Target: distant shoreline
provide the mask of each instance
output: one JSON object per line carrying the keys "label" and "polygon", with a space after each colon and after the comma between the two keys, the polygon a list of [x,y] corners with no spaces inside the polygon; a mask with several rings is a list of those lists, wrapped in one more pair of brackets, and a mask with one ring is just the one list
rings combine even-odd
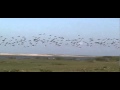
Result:
{"label": "distant shoreline", "polygon": [[63,57],[105,57],[103,56],[99,56],[85,55],[73,55],[59,54],[18,54],[4,53],[0,53],[0,56],[55,56],[60,57],[58,56]]}
{"label": "distant shoreline", "polygon": [[59,54],[17,54],[5,53],[0,53],[1,56],[4,56],[2,55],[7,56],[55,56],[68,57],[97,57],[95,56],[80,55],[71,55]]}

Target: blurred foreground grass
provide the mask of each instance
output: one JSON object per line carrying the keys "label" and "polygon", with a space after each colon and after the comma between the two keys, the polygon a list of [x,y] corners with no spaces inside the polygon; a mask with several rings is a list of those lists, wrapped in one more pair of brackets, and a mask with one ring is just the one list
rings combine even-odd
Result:
{"label": "blurred foreground grass", "polygon": [[113,57],[103,57],[99,58],[99,57],[93,60],[81,60],[83,61],[77,60],[65,60],[61,59],[57,60],[39,59],[24,59],[20,60],[14,59],[10,59],[0,60],[0,72],[119,72],[119,58]]}

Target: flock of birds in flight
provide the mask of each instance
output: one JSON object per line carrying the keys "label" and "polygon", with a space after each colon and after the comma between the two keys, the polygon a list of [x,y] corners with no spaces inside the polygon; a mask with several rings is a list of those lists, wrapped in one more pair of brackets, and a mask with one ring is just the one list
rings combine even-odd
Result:
{"label": "flock of birds in flight", "polygon": [[[43,36],[47,35],[45,33],[43,34],[38,34],[38,36],[33,36],[32,39],[28,39],[24,36],[19,36],[8,38],[3,37],[5,36],[0,36],[0,47],[1,45],[4,46],[14,46],[12,47],[19,45],[23,46],[25,48],[29,47],[33,47],[40,44],[45,46],[46,47],[51,44],[53,44],[60,47],[61,46],[66,45],[64,46],[68,46],[70,45],[74,47],[81,48],[84,46],[91,47],[95,45],[101,45],[99,46],[109,47],[113,46],[118,49],[119,47],[120,49],[120,39],[116,38],[109,38],[99,39],[101,38],[96,39],[92,38],[88,38],[87,42],[86,40],[85,42],[85,38],[83,38],[79,35],[76,36],[79,38],[71,39],[66,39],[63,37],[56,36],[52,35],[48,35],[47,38],[43,38]],[[26,44],[27,42],[27,46]]]}

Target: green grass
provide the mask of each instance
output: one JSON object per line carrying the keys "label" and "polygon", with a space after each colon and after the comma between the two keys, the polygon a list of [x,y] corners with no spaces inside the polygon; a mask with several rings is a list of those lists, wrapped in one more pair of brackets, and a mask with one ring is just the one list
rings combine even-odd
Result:
{"label": "green grass", "polygon": [[120,61],[116,60],[119,58],[115,59],[116,58],[110,58],[106,60],[108,61],[102,59],[106,57],[103,57],[98,59],[92,60],[79,61],[77,60],[65,60],[61,59],[57,60],[51,60],[43,59],[45,60],[37,59],[24,59],[20,60],[12,59],[0,60],[0,72],[119,72],[119,67],[118,62]]}

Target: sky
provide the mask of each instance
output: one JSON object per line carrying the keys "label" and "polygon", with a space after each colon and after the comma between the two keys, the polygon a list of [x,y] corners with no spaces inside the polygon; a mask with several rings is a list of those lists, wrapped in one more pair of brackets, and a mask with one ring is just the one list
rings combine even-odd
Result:
{"label": "sky", "polygon": [[[5,37],[9,42],[12,38],[11,37],[19,38],[17,36],[25,37],[28,40],[33,40],[33,36],[38,38],[39,34],[42,34],[42,39],[48,40],[49,36],[50,35],[59,37],[63,37],[67,40],[68,39],[72,40],[78,38],[78,35],[80,35],[80,38],[84,37],[84,41],[89,41],[89,38],[93,38],[95,40],[99,38],[101,39],[108,38],[119,38],[120,40],[120,31],[119,26],[120,28],[119,19],[120,18],[0,18],[0,36],[3,36],[4,38],[0,38],[0,44]],[[95,55],[99,56],[114,55],[120,55],[120,47],[119,49],[112,46],[111,47],[107,47],[99,45],[94,45],[91,47],[85,46],[85,44],[83,41],[78,43],[82,46],[82,48],[78,48],[74,46],[68,45],[57,46],[53,44],[49,45],[47,42],[46,46],[40,43],[33,47],[31,46],[27,48],[26,48],[21,45],[21,46],[16,45],[13,47],[10,45],[4,46],[4,44],[1,44],[0,47],[0,53],[21,53],[47,54],[63,54],[82,55]],[[63,41],[64,44],[67,42]],[[28,43],[25,44],[28,45]]]}

